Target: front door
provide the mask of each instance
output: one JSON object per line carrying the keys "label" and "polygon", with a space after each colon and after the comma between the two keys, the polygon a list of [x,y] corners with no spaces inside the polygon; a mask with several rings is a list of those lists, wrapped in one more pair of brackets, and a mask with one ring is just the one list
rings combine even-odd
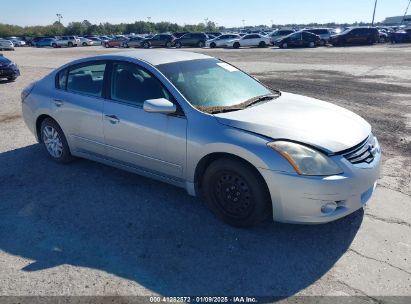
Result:
{"label": "front door", "polygon": [[109,87],[109,98],[105,100],[103,122],[105,139],[108,157],[123,164],[145,170],[151,173],[173,178],[182,178],[186,159],[186,133],[187,121],[182,111],[178,113],[170,115],[159,113],[148,113],[144,111],[143,106],[144,101],[150,99],[165,98],[175,103],[171,95],[156,77],[143,68],[131,62],[113,62],[111,73],[111,81]]}

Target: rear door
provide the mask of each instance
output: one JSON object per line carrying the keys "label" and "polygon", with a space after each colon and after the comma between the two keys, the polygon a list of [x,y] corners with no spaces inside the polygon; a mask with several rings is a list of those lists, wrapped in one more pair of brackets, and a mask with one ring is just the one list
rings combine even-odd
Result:
{"label": "rear door", "polygon": [[105,155],[102,116],[104,103],[102,98],[103,94],[103,83],[105,79],[105,73],[107,65],[105,61],[92,61],[67,68],[59,73],[56,80],[56,86],[51,103],[53,111],[53,115],[62,128],[66,136],[71,144],[71,148],[76,151],[101,156]]}
{"label": "rear door", "polygon": [[177,104],[169,92],[155,76],[139,65],[129,62],[117,61],[112,63],[108,97],[105,101],[103,125],[108,157],[116,162],[155,174],[176,179],[182,179],[186,160],[186,133],[187,121],[181,109],[177,114],[148,113],[144,111],[143,106],[144,101],[150,99],[165,98]]}

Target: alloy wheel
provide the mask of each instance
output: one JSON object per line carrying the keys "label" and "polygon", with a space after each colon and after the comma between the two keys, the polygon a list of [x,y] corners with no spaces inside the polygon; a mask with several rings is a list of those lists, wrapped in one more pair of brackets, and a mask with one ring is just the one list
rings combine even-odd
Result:
{"label": "alloy wheel", "polygon": [[62,156],[63,150],[63,144],[60,136],[57,131],[53,127],[48,125],[43,128],[43,134],[42,138],[47,150],[51,156],[55,158],[59,158]]}

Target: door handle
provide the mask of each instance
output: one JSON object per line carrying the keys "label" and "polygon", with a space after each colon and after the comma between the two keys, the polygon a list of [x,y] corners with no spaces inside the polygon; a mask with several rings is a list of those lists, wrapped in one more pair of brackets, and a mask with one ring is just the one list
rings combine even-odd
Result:
{"label": "door handle", "polygon": [[107,119],[111,122],[109,123],[116,124],[120,122],[120,119],[115,115],[105,115],[106,119]]}
{"label": "door handle", "polygon": [[53,99],[55,105],[58,107],[62,106],[64,102],[60,99]]}

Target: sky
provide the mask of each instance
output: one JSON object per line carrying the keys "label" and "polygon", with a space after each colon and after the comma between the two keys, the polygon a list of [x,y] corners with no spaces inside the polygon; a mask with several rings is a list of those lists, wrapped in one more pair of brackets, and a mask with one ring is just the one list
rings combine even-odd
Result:
{"label": "sky", "polygon": [[[57,20],[56,13],[63,14],[62,24],[66,24],[71,21],[79,21],[88,20],[93,23],[107,22],[114,23],[131,23],[138,20],[148,20],[149,16],[153,22],[166,21],[174,22],[182,25],[203,22],[206,18],[222,26],[231,27],[243,25],[243,19],[245,25],[276,24],[286,24],[295,23],[304,24],[312,22],[323,23],[331,22],[344,23],[352,23],[358,21],[371,22],[375,0],[220,0],[207,0],[203,1],[189,0],[85,0],[0,0],[0,23],[4,23],[20,25],[44,25],[52,23]],[[386,17],[403,15],[409,0],[378,0],[375,21],[382,21]]]}

